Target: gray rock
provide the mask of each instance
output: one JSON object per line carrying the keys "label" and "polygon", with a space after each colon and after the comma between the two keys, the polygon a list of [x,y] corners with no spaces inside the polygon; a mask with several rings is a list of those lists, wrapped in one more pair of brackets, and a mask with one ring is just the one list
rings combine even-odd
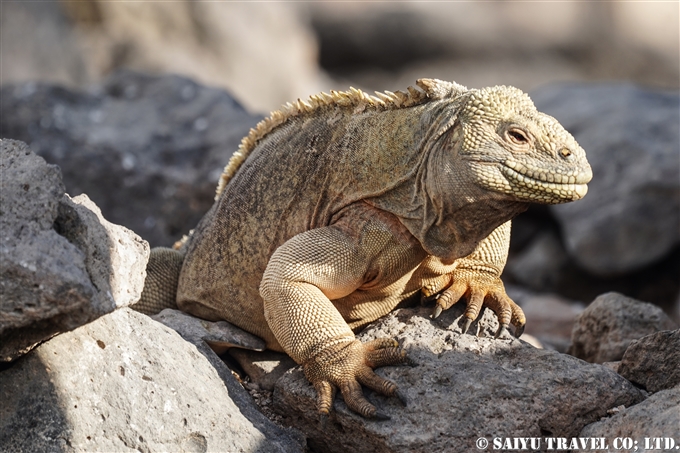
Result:
{"label": "gray rock", "polygon": [[302,441],[289,431],[276,427],[255,409],[248,396],[218,357],[206,346],[198,349],[168,328],[126,307],[78,329],[51,339],[0,373],[0,445],[8,451],[144,451],[300,452],[304,449]]}
{"label": "gray rock", "polygon": [[107,219],[132,229],[150,242],[151,246],[168,246],[195,227],[202,216],[212,205],[219,175],[242,139],[260,118],[248,114],[226,91],[204,87],[188,79],[176,76],[157,77],[130,72],[117,72],[100,87],[87,92],[69,90],[51,85],[28,83],[3,86],[0,90],[1,136],[19,139],[29,143],[32,149],[51,163],[60,165],[63,174],[67,192],[71,194],[87,193],[101,209]]}
{"label": "gray rock", "polygon": [[[673,439],[676,446],[680,445],[680,388],[676,388],[659,391],[640,403],[620,411],[613,416],[586,426],[580,433],[578,437],[603,437],[608,439],[609,446],[613,447],[612,441],[618,437],[628,437],[638,441],[638,451],[673,451],[678,450],[672,444],[664,444],[662,439],[660,447],[654,444],[646,445],[644,439],[651,439],[646,442],[656,442],[651,438]],[[611,451],[623,451],[620,449],[612,449]],[[664,449],[665,445],[669,447]]]}
{"label": "gray rock", "polygon": [[408,452],[455,451],[475,451],[476,438],[508,437],[575,436],[586,425],[604,416],[609,408],[637,403],[643,399],[640,391],[616,373],[600,365],[588,364],[575,358],[552,351],[537,349],[515,339],[494,340],[492,336],[498,324],[487,309],[482,320],[484,327],[475,328],[477,335],[461,335],[459,323],[464,307],[456,305],[436,320],[429,318],[431,308],[397,310],[368,327],[359,337],[363,342],[378,337],[396,338],[420,366],[414,367],[385,367],[377,370],[378,374],[394,381],[407,396],[410,404],[405,408],[394,398],[386,398],[366,390],[366,396],[393,419],[381,422],[366,420],[348,410],[341,397],[337,397],[330,420],[324,425],[315,410],[315,392],[299,368],[290,371],[277,382],[274,394],[275,407],[288,421],[307,435],[310,446],[318,451]]}
{"label": "gray rock", "polygon": [[[530,334],[524,332],[521,337],[522,341],[536,348],[541,349],[545,349],[546,345],[540,340],[536,337]],[[549,344],[547,349],[558,350],[553,347],[552,344]]]}
{"label": "gray rock", "polygon": [[572,133],[587,152],[594,176],[589,186],[589,193],[582,201],[550,207],[561,224],[567,251],[582,267],[595,274],[609,276],[637,270],[665,256],[680,243],[680,155],[678,148],[680,133],[677,126],[680,121],[678,92],[651,91],[626,85],[562,85],[546,87],[531,94],[539,109],[555,117]]}
{"label": "gray rock", "polygon": [[612,362],[606,362],[602,363],[602,365],[618,373],[621,361],[614,361]]}
{"label": "gray rock", "polygon": [[65,194],[58,167],[46,164],[44,160],[31,152],[24,143],[3,139],[0,143],[0,171],[3,176],[3,186],[0,192],[0,301],[0,361],[12,360],[38,343],[58,333],[74,329],[120,307],[128,306],[138,300],[142,290],[149,250],[148,244],[126,228],[106,222],[95,204],[84,195],[72,199]]}
{"label": "gray rock", "polygon": [[633,341],[655,332],[677,328],[674,322],[659,308],[655,305],[630,298],[614,292],[610,292],[597,297],[578,317],[572,331],[572,343],[569,349],[569,354],[592,363],[601,363],[621,360],[626,350]]}
{"label": "gray rock", "polygon": [[200,319],[178,310],[170,309],[166,309],[151,317],[151,318],[178,332],[184,339],[195,344],[204,341],[215,349],[217,348],[224,349],[235,347],[263,351],[266,346],[265,342],[260,338],[239,328],[228,322],[224,321],[212,322]]}
{"label": "gray rock", "polygon": [[184,339],[198,346],[204,342],[219,355],[228,350],[230,356],[234,358],[250,378],[259,388],[272,391],[277,380],[289,369],[296,366],[295,362],[285,354],[272,351],[265,351],[266,344],[262,339],[239,328],[225,321],[212,322],[200,319],[178,310],[166,309],[150,317],[179,333]]}
{"label": "gray rock", "polygon": [[265,5],[183,0],[175,2],[134,4],[93,0],[89,2],[36,4],[29,2],[13,2],[3,5],[0,27],[4,61],[0,78],[4,83],[31,80],[49,81],[63,86],[82,87],[87,83],[98,82],[116,69],[127,68],[148,72],[189,76],[210,86],[231,88],[250,107],[262,111],[268,111],[288,101],[334,87],[327,85],[327,78],[319,69],[316,55],[318,50],[313,32],[308,29],[306,17],[294,4],[272,3]]}
{"label": "gray rock", "polygon": [[618,371],[622,376],[634,383],[643,386],[648,392],[653,392],[674,387],[680,387],[680,329],[672,331],[662,331],[644,337],[632,342],[623,355]]}

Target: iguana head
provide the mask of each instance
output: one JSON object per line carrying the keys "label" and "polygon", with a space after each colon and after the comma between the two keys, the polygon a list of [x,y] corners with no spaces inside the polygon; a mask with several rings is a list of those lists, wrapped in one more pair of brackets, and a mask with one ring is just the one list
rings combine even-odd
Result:
{"label": "iguana head", "polygon": [[459,156],[472,172],[474,182],[486,189],[513,196],[519,201],[553,204],[577,200],[585,196],[592,172],[584,151],[570,134],[551,116],[538,112],[528,95],[513,87],[498,86],[479,90],[470,90],[464,95],[466,99],[460,111],[457,124],[452,132],[454,142],[459,144]]}

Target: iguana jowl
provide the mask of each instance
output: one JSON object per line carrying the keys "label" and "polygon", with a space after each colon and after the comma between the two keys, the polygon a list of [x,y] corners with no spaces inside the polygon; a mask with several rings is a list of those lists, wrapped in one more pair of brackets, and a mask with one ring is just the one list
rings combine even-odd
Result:
{"label": "iguana jowl", "polygon": [[502,86],[477,90],[438,80],[422,79],[407,92],[367,94],[357,90],[320,95],[285,106],[260,123],[242,142],[223,174],[213,206],[178,251],[158,250],[152,253],[147,288],[140,305],[149,307],[174,301],[177,273],[176,301],[179,308],[204,319],[228,321],[264,339],[270,349],[287,352],[301,366],[318,393],[318,410],[328,414],[336,387],[340,389],[348,406],[366,417],[385,417],[362,396],[360,383],[386,395],[399,395],[396,385],[376,375],[372,368],[408,361],[394,340],[385,339],[363,344],[356,340],[353,331],[390,312],[402,301],[421,292],[426,297],[439,293],[434,316],[467,296],[466,330],[485,304],[497,314],[503,332],[511,322],[520,336],[526,321],[521,310],[507,295],[499,277],[507,259],[511,219],[533,202],[551,204],[582,199],[592,176],[584,151],[554,118],[538,112],[527,95],[515,88]]}

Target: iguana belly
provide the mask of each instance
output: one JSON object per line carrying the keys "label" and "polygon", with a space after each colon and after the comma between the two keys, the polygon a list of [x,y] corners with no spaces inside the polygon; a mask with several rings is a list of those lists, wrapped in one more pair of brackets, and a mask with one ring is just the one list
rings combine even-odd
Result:
{"label": "iguana belly", "polygon": [[[276,232],[262,228],[253,216],[226,206],[221,209],[219,202],[199,226],[187,253],[180,277],[177,300],[180,309],[199,317],[212,320],[224,319],[264,339],[271,350],[282,350],[265,318],[263,301],[258,290],[270,256],[276,248],[276,243],[284,242],[297,231],[304,230],[304,222],[291,221],[278,223]],[[372,263],[363,285],[348,295],[331,300],[351,329],[356,330],[394,310],[401,302],[417,294],[422,286],[453,269],[451,265],[445,266],[432,257],[428,257],[420,245],[394,217],[360,201],[345,208],[330,219],[335,227],[361,235],[368,230],[377,231],[385,245]],[[245,234],[260,229],[260,234]],[[286,236],[280,237],[281,231],[288,231]],[[369,236],[358,240],[372,240]]]}

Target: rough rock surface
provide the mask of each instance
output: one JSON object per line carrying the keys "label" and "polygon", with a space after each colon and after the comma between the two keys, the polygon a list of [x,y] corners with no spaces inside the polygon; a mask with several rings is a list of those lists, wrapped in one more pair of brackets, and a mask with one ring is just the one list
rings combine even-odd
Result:
{"label": "rough rock surface", "polygon": [[631,382],[643,386],[648,392],[653,392],[674,387],[680,388],[680,329],[676,330],[657,332],[632,342],[625,352],[618,369],[619,373]]}
{"label": "rough rock surface", "polygon": [[569,354],[592,363],[601,363],[621,360],[626,350],[632,341],[662,330],[668,330],[677,328],[676,324],[658,307],[652,304],[633,299],[614,292],[610,292],[599,296],[581,313],[577,319],[572,332],[572,344],[569,349]]}
{"label": "rough rock surface", "polygon": [[9,451],[140,451],[301,452],[304,447],[292,431],[276,427],[254,408],[252,401],[219,358],[206,347],[198,349],[168,328],[126,307],[74,331],[60,335],[45,343],[0,373],[0,446]]}
{"label": "rough rock surface", "polygon": [[387,367],[378,369],[377,373],[396,382],[409,400],[409,407],[403,408],[396,398],[386,398],[366,390],[368,398],[393,419],[381,422],[366,420],[349,411],[340,397],[336,399],[333,414],[324,426],[315,410],[315,392],[298,367],[290,371],[277,382],[274,397],[275,408],[291,423],[307,435],[310,446],[318,451],[408,452],[455,451],[475,451],[475,440],[480,437],[509,437],[574,436],[586,425],[604,416],[609,408],[637,403],[643,399],[640,391],[616,373],[600,365],[588,364],[570,356],[535,348],[515,339],[492,339],[498,323],[488,309],[482,318],[483,328],[473,325],[471,331],[478,335],[460,335],[459,319],[465,307],[456,305],[436,320],[429,319],[431,308],[401,309],[376,322],[359,335],[364,342],[377,337],[391,337],[397,339],[420,366],[414,367]]}
{"label": "rough rock surface", "polygon": [[73,91],[55,86],[30,83],[3,86],[0,90],[1,136],[19,139],[29,143],[34,152],[62,168],[67,192],[71,194],[87,193],[100,208],[107,219],[132,229],[154,246],[169,246],[195,226],[212,204],[219,175],[242,139],[260,118],[249,114],[226,91],[202,86],[188,79],[176,76],[150,76],[126,71],[114,74],[100,87],[89,92]]}
{"label": "rough rock surface", "polygon": [[564,127],[571,132],[587,152],[594,174],[587,196],[581,202],[550,207],[561,225],[568,253],[585,269],[597,275],[615,275],[639,269],[670,253],[680,242],[680,154],[677,149],[680,142],[680,124],[679,96],[677,92],[652,91],[628,85],[564,85],[550,87],[532,93],[532,97],[539,109],[557,118]]}
{"label": "rough rock surface", "polygon": [[[678,451],[672,445],[666,450],[662,442],[661,447],[644,449],[644,438],[667,438],[674,439],[675,445],[680,445],[680,387],[660,391],[648,397],[645,401],[621,411],[609,418],[588,425],[580,432],[579,437],[604,437],[608,439],[611,448],[613,439],[620,437],[629,437],[639,442],[637,451]],[[622,451],[618,449],[609,451]]]}
{"label": "rough rock surface", "polygon": [[12,360],[39,342],[57,333],[71,330],[117,308],[130,305],[139,299],[142,290],[149,250],[148,244],[127,228],[109,223],[102,216],[97,206],[84,195],[72,199],[65,193],[58,167],[46,164],[42,158],[32,153],[24,143],[11,140],[0,140],[0,172],[2,176],[2,187],[0,191],[0,347],[0,361]]}

